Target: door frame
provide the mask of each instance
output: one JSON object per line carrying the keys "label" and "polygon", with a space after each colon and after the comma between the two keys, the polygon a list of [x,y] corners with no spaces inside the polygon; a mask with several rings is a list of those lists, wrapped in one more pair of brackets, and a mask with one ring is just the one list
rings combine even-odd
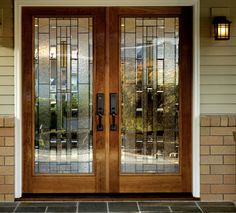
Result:
{"label": "door frame", "polygon": [[22,181],[23,177],[22,170],[23,161],[22,156],[22,105],[22,72],[21,68],[22,64],[21,59],[22,61],[21,48],[22,50],[21,38],[22,34],[21,29],[22,25],[21,21],[22,7],[31,6],[31,7],[38,6],[36,7],[44,6],[51,7],[62,6],[67,7],[94,6],[92,7],[101,6],[142,6],[193,6],[193,75],[192,116],[192,133],[192,150],[194,150],[192,154],[192,191],[193,197],[200,197],[200,33],[200,0],[141,0],[135,3],[131,0],[103,0],[99,1],[87,0],[78,1],[74,0],[58,0],[54,1],[40,0],[37,1],[33,0],[16,0],[14,5],[15,29],[14,37],[15,41],[14,59],[15,91],[14,90],[15,98],[15,198],[18,198],[22,196]]}

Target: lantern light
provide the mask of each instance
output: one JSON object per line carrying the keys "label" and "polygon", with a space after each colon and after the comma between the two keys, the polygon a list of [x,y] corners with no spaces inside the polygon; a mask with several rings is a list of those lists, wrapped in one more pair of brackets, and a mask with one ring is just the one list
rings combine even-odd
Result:
{"label": "lantern light", "polygon": [[230,25],[232,22],[226,19],[226,16],[217,16],[216,18],[215,16],[213,21],[214,27],[214,36],[215,40],[229,40],[230,38]]}

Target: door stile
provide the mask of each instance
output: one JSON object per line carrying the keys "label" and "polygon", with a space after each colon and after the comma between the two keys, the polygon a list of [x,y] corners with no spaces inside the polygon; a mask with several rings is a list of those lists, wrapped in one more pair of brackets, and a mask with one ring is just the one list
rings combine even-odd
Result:
{"label": "door stile", "polygon": [[[94,47],[94,54],[96,63],[94,66],[95,73],[94,98],[93,104],[95,109],[96,105],[96,94],[101,93],[106,94],[106,85],[104,80],[106,76],[105,59],[106,50],[105,47],[105,37],[106,39],[105,30],[105,9],[101,8],[102,12],[97,15],[94,24],[96,32],[95,33],[96,37],[94,37],[95,44]],[[104,110],[104,115],[102,119],[103,131],[97,131],[96,127],[98,122],[96,112],[94,109],[93,117],[96,118],[96,122],[93,122],[94,124],[93,128],[96,132],[94,140],[95,148],[95,153],[96,159],[94,167],[96,172],[96,192],[106,192],[107,190],[106,181],[107,183],[106,157],[107,159],[106,148],[106,135],[107,131],[106,130],[107,123],[106,104]]]}
{"label": "door stile", "polygon": [[192,17],[192,8],[184,7],[183,6],[182,11],[180,18],[180,46],[182,47],[182,51],[180,51],[180,85],[180,115],[181,113],[180,120],[180,140],[182,141],[181,145],[181,149],[182,153],[180,153],[181,159],[180,159],[182,174],[182,189],[184,191],[191,191],[192,189],[192,128],[192,96],[193,74],[192,70],[193,64],[193,47],[192,49],[193,40]]}
{"label": "door stile", "polygon": [[[24,146],[23,147],[23,158],[24,156],[23,165],[23,191],[29,191],[32,185],[32,181],[28,177],[32,176],[32,154],[33,146],[29,145],[33,139],[33,128],[30,126],[32,122],[33,112],[32,94],[33,86],[33,77],[27,68],[22,74],[23,83],[22,90],[23,103],[22,110],[22,123],[27,124],[27,128],[23,125],[23,129],[22,134]],[[22,68],[26,67],[31,68],[33,67],[32,54],[33,50],[32,49],[32,43],[24,41],[32,41],[32,17],[27,13],[22,13],[22,21],[25,25],[24,30],[22,30]],[[24,82],[28,82],[27,86],[28,87],[24,86]],[[27,176],[27,183],[25,180]]]}
{"label": "door stile", "polygon": [[116,93],[116,102],[117,113],[115,117],[116,130],[110,130],[110,126],[112,123],[112,118],[109,111],[109,134],[110,132],[109,139],[109,192],[119,192],[120,184],[119,178],[120,166],[120,137],[119,139],[120,131],[119,125],[120,123],[120,111],[119,107],[120,95],[119,78],[120,80],[119,65],[119,16],[117,16],[117,11],[118,13],[119,8],[106,8],[107,18],[107,24],[108,42],[109,48],[107,48],[108,52],[109,66],[109,93]]}

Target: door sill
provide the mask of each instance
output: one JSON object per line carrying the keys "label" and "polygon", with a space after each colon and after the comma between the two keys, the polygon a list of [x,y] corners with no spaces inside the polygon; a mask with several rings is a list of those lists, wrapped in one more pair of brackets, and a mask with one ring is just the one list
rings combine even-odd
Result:
{"label": "door sill", "polygon": [[155,200],[153,201],[170,200],[190,201],[195,200],[193,201],[200,200],[200,199],[192,196],[192,193],[36,193],[38,194],[32,193],[23,193],[22,197],[14,200],[19,201],[124,201]]}

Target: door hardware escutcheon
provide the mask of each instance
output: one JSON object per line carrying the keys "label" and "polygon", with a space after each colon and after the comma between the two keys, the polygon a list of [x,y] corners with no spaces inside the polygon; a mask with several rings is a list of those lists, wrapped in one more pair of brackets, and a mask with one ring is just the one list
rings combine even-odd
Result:
{"label": "door hardware escutcheon", "polygon": [[98,117],[97,131],[103,131],[102,117],[104,114],[104,94],[102,93],[97,93],[97,100],[96,113]]}
{"label": "door hardware escutcheon", "polygon": [[117,114],[117,105],[116,107],[117,103],[116,104],[117,100],[116,102],[117,96],[117,94],[115,93],[110,93],[110,114],[112,117],[112,122],[110,126],[110,130],[112,131],[116,131],[117,129],[117,125],[115,123],[115,117]]}

